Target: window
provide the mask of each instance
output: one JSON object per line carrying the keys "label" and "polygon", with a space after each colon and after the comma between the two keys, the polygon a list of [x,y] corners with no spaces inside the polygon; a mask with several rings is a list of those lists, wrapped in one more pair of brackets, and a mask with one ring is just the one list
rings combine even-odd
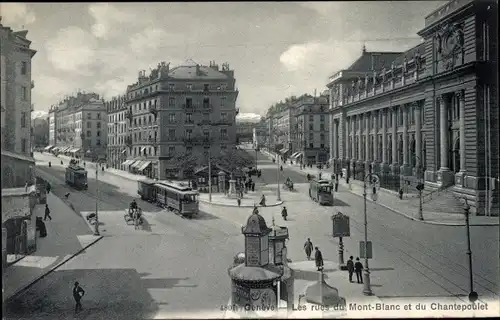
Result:
{"label": "window", "polygon": [[176,130],[174,129],[169,129],[169,137],[170,139],[174,139],[176,135]]}
{"label": "window", "polygon": [[314,130],[313,124],[309,124],[309,130]]}
{"label": "window", "polygon": [[138,118],[138,125],[141,126],[141,118]]}
{"label": "window", "polygon": [[176,114],[171,113],[170,115],[169,113],[169,123],[175,123],[176,121]]}
{"label": "window", "polygon": [[27,152],[27,140],[24,138],[22,138],[21,141],[21,151],[23,152]]}
{"label": "window", "polygon": [[175,89],[175,84],[171,83],[169,85],[169,90],[174,91]]}
{"label": "window", "polygon": [[97,119],[101,120],[99,119],[101,119],[101,114],[99,111],[97,114]]}
{"label": "window", "polygon": [[26,75],[27,73],[27,62],[23,61],[22,63],[21,61],[21,75]]}
{"label": "window", "polygon": [[101,131],[97,131],[97,136],[100,137],[101,135]]}
{"label": "window", "polygon": [[142,135],[140,131],[138,134],[138,140],[141,141],[142,139]]}
{"label": "window", "polygon": [[309,115],[309,121],[314,121],[314,115]]}
{"label": "window", "polygon": [[21,97],[23,101],[26,101],[28,98],[27,88],[26,86],[22,86],[21,89]]}
{"label": "window", "polygon": [[192,117],[192,113],[186,113],[186,123],[193,123]]}
{"label": "window", "polygon": [[225,91],[227,88],[227,84],[223,83],[220,85],[220,89]]}
{"label": "window", "polygon": [[324,122],[325,120],[325,115],[320,115],[320,121]]}
{"label": "window", "polygon": [[309,148],[314,148],[314,144],[313,143],[309,143]]}
{"label": "window", "polygon": [[223,122],[227,120],[227,113],[221,113],[221,121],[223,121]]}
{"label": "window", "polygon": [[101,128],[101,122],[99,121],[97,121],[96,125],[98,130],[99,129]]}
{"label": "window", "polygon": [[227,97],[221,97],[220,100],[220,106],[223,107],[225,106],[226,98]]}
{"label": "window", "polygon": [[25,112],[21,112],[21,127],[24,128],[26,127],[27,113]]}
{"label": "window", "polygon": [[190,91],[192,90],[192,84],[186,84],[187,90]]}
{"label": "window", "polygon": [[185,135],[187,139],[191,139],[192,135],[192,130],[190,129],[186,129],[185,134]]}
{"label": "window", "polygon": [[186,107],[191,108],[192,106],[192,99],[190,98],[186,98],[185,103]]}
{"label": "window", "polygon": [[171,107],[175,106],[175,97],[170,97],[169,100],[169,106]]}
{"label": "window", "polygon": [[209,91],[209,84],[204,84],[204,91]]}
{"label": "window", "polygon": [[227,146],[225,145],[221,145],[220,149],[221,147],[221,150],[226,150],[227,148]]}
{"label": "window", "polygon": [[388,111],[387,114],[387,126],[390,127],[392,126],[392,120],[393,112],[395,111]]}
{"label": "window", "polygon": [[96,141],[96,145],[99,146],[101,145],[101,143],[100,139],[97,139]]}
{"label": "window", "polygon": [[186,147],[186,152],[189,154],[193,153],[192,152],[192,147]]}
{"label": "window", "polygon": [[88,129],[86,134],[88,138],[89,137],[91,136],[91,131],[89,130]]}
{"label": "window", "polygon": [[203,108],[209,108],[210,104],[210,99],[208,98],[204,98],[203,101]]}
{"label": "window", "polygon": [[210,137],[210,132],[208,130],[204,130],[203,133],[203,135],[205,139],[209,139]]}
{"label": "window", "polygon": [[320,123],[320,131],[324,131],[325,129],[325,124],[324,123]]}
{"label": "window", "polygon": [[323,143],[321,143],[320,146],[321,149],[324,149],[325,148],[325,144]]}
{"label": "window", "polygon": [[87,113],[87,118],[88,120],[92,119],[91,113]]}
{"label": "window", "polygon": [[400,105],[400,107],[398,107],[398,125],[401,126],[403,125],[403,109]]}
{"label": "window", "polygon": [[221,129],[220,132],[220,138],[223,140],[227,139],[227,134],[228,136],[227,129]]}

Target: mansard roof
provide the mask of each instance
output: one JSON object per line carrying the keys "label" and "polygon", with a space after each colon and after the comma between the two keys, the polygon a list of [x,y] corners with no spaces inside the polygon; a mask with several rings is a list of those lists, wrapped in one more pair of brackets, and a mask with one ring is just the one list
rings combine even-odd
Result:
{"label": "mansard roof", "polygon": [[[384,67],[389,67],[394,60],[404,52],[363,52],[361,56],[349,67],[344,70],[348,71],[365,72],[375,70],[379,70]],[[373,62],[373,68],[371,67]]]}

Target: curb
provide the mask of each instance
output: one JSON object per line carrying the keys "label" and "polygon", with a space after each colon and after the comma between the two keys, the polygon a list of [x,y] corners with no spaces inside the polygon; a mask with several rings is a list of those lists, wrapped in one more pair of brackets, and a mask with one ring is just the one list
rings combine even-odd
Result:
{"label": "curb", "polygon": [[[255,206],[253,205],[243,205],[239,206],[236,204],[227,204],[215,202],[210,202],[205,200],[201,200],[200,198],[200,202],[210,205],[226,207],[246,208],[252,208]],[[284,202],[285,201],[281,201],[268,205],[264,206],[266,207],[274,207],[282,205]],[[263,206],[257,205],[257,207],[263,207]]]}
{"label": "curb", "polygon": [[[447,223],[443,222],[429,221],[417,219],[412,216],[408,215],[386,205],[381,203],[375,202],[376,203],[379,205],[408,219],[411,220],[422,223],[432,225],[437,225],[455,227],[462,226],[466,226],[466,224],[464,223]],[[484,223],[471,223],[470,226],[499,226],[499,223],[492,224]],[[359,197],[363,197],[363,196],[349,190],[351,193]],[[373,200],[367,198],[370,202],[374,202]]]}
{"label": "curb", "polygon": [[76,253],[72,254],[66,259],[59,263],[55,266],[43,274],[38,277],[23,288],[20,289],[9,297],[8,298],[4,298],[4,303],[9,303],[13,299],[17,297],[41,280],[46,276],[50,274],[63,265],[81,253],[85,250],[93,245],[103,238],[103,236],[99,236],[99,237],[91,242],[87,245],[76,252]]}

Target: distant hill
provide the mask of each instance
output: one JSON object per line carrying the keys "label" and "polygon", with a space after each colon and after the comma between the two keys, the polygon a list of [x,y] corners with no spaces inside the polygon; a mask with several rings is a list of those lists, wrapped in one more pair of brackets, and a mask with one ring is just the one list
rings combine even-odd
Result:
{"label": "distant hill", "polygon": [[47,118],[48,116],[48,112],[40,110],[36,110],[31,113],[31,119],[42,118]]}
{"label": "distant hill", "polygon": [[252,122],[257,123],[261,120],[261,116],[257,114],[253,113],[241,113],[237,115],[236,120],[238,122]]}

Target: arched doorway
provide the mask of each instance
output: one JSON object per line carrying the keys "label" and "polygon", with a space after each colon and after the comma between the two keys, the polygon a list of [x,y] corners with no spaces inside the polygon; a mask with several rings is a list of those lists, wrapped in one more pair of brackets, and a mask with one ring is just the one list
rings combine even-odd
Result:
{"label": "arched doorway", "polygon": [[459,172],[460,168],[460,140],[461,139],[457,138],[453,146],[453,153],[452,151],[453,156],[452,167],[452,171],[456,173]]}

